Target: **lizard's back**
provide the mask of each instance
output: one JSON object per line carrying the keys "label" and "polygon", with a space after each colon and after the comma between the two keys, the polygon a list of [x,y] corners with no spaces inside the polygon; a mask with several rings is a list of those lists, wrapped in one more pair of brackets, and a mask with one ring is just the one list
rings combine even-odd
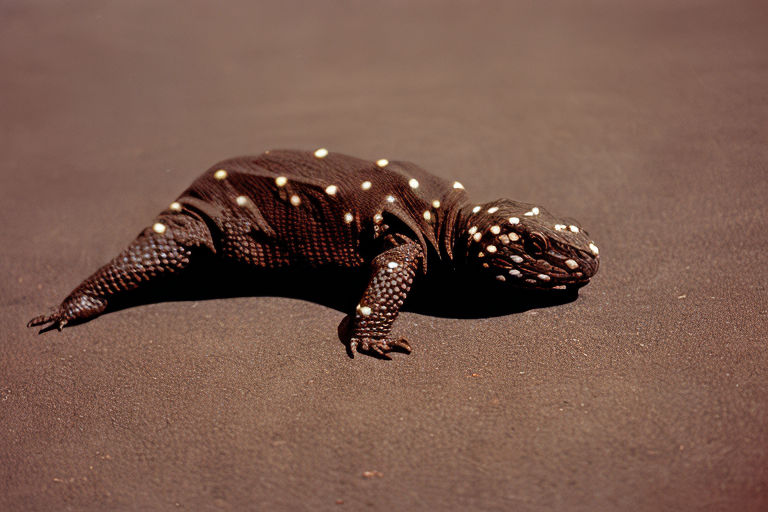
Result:
{"label": "lizard's back", "polygon": [[193,183],[177,200],[183,208],[198,215],[208,223],[214,235],[213,239],[221,256],[254,265],[269,267],[303,264],[312,266],[331,265],[354,267],[361,265],[380,252],[390,237],[405,233],[418,239],[426,253],[440,256],[438,241],[454,206],[464,200],[463,190],[407,162],[368,161],[336,153],[318,157],[316,153],[304,151],[271,151],[260,156],[233,158],[216,164]]}

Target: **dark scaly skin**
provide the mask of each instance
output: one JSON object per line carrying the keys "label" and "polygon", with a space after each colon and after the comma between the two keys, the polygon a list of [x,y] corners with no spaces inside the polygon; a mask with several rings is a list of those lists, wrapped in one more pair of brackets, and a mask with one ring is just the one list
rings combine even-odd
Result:
{"label": "dark scaly skin", "polygon": [[414,282],[435,266],[458,269],[523,288],[556,289],[585,285],[598,269],[597,248],[586,233],[574,223],[559,220],[541,208],[504,199],[481,205],[470,205],[461,184],[449,183],[408,162],[371,162],[336,153],[293,151],[270,151],[256,157],[235,158],[218,163],[200,177],[118,256],[94,273],[66,297],[51,313],[31,319],[29,326],[49,324],[60,329],[74,321],[84,321],[99,315],[122,293],[149,285],[166,274],[182,272],[203,253],[223,261],[232,261],[263,268],[298,267],[372,267],[372,277],[356,309],[349,345],[352,354],[355,350],[383,357],[396,350],[411,352],[406,340],[390,338],[391,328]]}
{"label": "dark scaly skin", "polygon": [[370,281],[356,310],[355,323],[356,327],[355,334],[350,341],[351,354],[358,348],[365,352],[372,351],[383,357],[390,350],[397,348],[410,352],[411,348],[405,339],[391,340],[389,337],[394,321],[411,287],[420,261],[423,257],[423,252],[419,244],[409,241],[394,247],[377,256],[372,262],[373,274]]}

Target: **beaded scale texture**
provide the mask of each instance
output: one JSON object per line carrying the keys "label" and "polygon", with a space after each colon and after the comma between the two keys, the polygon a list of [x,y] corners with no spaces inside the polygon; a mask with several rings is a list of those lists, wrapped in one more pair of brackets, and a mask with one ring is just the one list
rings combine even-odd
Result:
{"label": "beaded scale texture", "polygon": [[559,290],[582,287],[597,272],[599,261],[598,248],[581,227],[555,217],[540,207],[503,199],[480,205],[471,204],[461,183],[445,181],[408,162],[381,160],[368,161],[321,149],[313,151],[268,151],[259,156],[234,158],[218,163],[203,174],[145,229],[125,250],[74,289],[53,312],[32,319],[29,326],[50,324],[60,330],[70,322],[90,319],[101,314],[115,297],[126,291],[147,287],[165,274],[184,272],[203,252],[222,261],[232,261],[259,268],[320,267],[355,268],[370,266],[371,278],[355,311],[349,345],[352,355],[356,350],[383,357],[392,351],[411,352],[406,340],[390,338],[391,328],[414,282],[434,268],[450,268],[476,274],[478,279],[502,281],[511,287]]}

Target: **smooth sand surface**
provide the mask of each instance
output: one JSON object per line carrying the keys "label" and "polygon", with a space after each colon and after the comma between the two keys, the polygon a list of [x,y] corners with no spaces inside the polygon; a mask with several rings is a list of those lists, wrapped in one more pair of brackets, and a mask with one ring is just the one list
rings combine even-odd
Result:
{"label": "smooth sand surface", "polygon": [[[210,2],[5,2],[0,5],[0,166],[2,304],[0,308],[0,510],[765,510],[768,505],[767,263],[768,237],[768,9],[764,2],[506,2],[492,3],[394,2],[383,7],[361,2],[243,2],[222,7]],[[477,202],[507,196],[574,217],[586,226],[601,248],[601,271],[575,302],[502,314],[445,314],[410,308],[395,325],[415,349],[390,361],[347,356],[336,332],[344,313],[322,298],[309,300],[256,290],[241,297],[201,296],[136,305],[71,328],[39,335],[24,323],[58,302],[85,277],[119,251],[203,170],[222,158],[274,148],[313,148],[321,146],[361,157],[411,160],[446,178],[461,180]]]}

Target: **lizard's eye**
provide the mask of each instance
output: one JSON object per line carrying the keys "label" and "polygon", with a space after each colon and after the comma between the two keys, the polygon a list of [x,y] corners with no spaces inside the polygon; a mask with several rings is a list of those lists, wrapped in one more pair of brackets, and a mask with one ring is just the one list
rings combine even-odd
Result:
{"label": "lizard's eye", "polygon": [[525,248],[527,252],[534,255],[538,255],[542,254],[547,251],[549,245],[547,240],[545,236],[537,232],[533,232],[527,239],[525,243]]}

